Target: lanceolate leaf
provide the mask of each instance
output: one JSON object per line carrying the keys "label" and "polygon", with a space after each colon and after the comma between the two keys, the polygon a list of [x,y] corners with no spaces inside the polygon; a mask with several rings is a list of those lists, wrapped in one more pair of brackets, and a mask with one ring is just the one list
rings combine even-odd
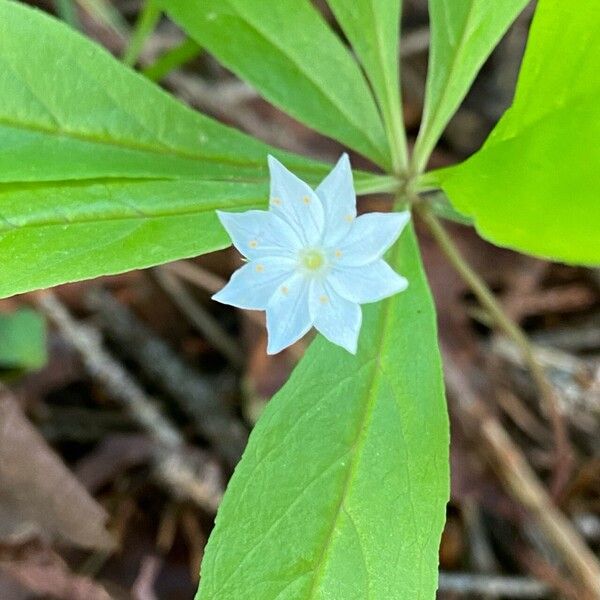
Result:
{"label": "lanceolate leaf", "polygon": [[[75,179],[97,177],[169,177],[233,179],[266,179],[266,154],[273,150],[264,144],[187,108],[145,78],[124,67],[103,49],[42,12],[5,0],[0,0],[0,161],[0,181],[30,181]],[[316,163],[289,154],[284,160],[298,170],[327,172]]]}
{"label": "lanceolate leaf", "polygon": [[406,168],[407,152],[402,110],[400,98],[399,71],[399,51],[401,0],[354,0],[350,3],[346,0],[329,0],[328,3],[352,45],[364,68],[366,75],[371,83],[385,123],[394,170],[398,172]]}
{"label": "lanceolate leaf", "polygon": [[[141,76],[124,67],[105,51],[45,14],[16,3],[0,0],[0,205],[0,248],[2,259],[0,274],[0,297],[45,286],[137,268],[214,250],[229,244],[213,213],[215,208],[245,208],[262,205],[268,195],[267,153],[272,152],[308,181],[316,185],[329,169],[326,165],[279,151],[187,108]],[[393,187],[394,181],[377,175],[358,174],[357,187],[364,192]]]}
{"label": "lanceolate leaf", "polygon": [[481,150],[463,164],[439,173],[442,185],[457,209],[473,217],[480,232],[491,241],[540,256],[572,263],[600,265],[600,147],[598,143],[600,136],[600,12],[594,3],[568,3],[557,0],[540,0],[532,28],[512,108],[508,110]]}
{"label": "lanceolate leaf", "polygon": [[0,254],[3,258],[0,273],[0,297],[71,281],[145,267],[226,247],[230,242],[217,220],[215,209],[233,210],[260,207],[267,201],[264,185],[199,181],[148,181],[114,180],[0,185]]}
{"label": "lanceolate leaf", "polygon": [[414,162],[419,172],[423,169],[443,130],[465,96],[480,68],[509,26],[530,0],[429,0],[429,7],[431,27],[431,42],[424,111],[421,128],[415,149]]}
{"label": "lanceolate leaf", "polygon": [[407,291],[382,302],[364,307],[364,325],[356,357],[320,338],[314,342],[286,385],[269,404],[251,436],[247,450],[230,483],[208,546],[202,567],[199,599],[256,598],[263,600],[305,600],[321,598],[335,600],[393,599],[433,599],[436,590],[439,538],[443,526],[448,489],[448,428],[437,343],[434,311],[420,261],[413,230],[405,232],[387,259],[411,281]]}
{"label": "lanceolate leaf", "polygon": [[337,139],[383,166],[389,166],[389,153],[381,120],[367,84],[357,64],[308,0],[164,0],[163,6],[170,16],[198,43],[216,56],[224,65],[256,87],[262,95],[274,104],[321,133]]}

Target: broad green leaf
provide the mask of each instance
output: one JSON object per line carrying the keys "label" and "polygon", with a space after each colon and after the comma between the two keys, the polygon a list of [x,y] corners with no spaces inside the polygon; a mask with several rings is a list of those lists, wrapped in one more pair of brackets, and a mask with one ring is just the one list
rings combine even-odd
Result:
{"label": "broad green leaf", "polygon": [[0,369],[34,369],[41,368],[47,361],[46,343],[46,333],[44,319],[36,312],[30,309],[22,309],[10,314],[0,313]]}
{"label": "broad green leaf", "polygon": [[364,308],[364,323],[356,357],[319,337],[311,346],[283,389],[269,403],[251,436],[247,450],[228,487],[202,565],[199,600],[243,599],[294,600],[434,599],[437,579],[438,547],[448,493],[448,425],[437,344],[434,308],[423,272],[413,231],[407,230],[390,253],[389,262],[410,280],[408,291]]}
{"label": "broad green leaf", "polygon": [[518,83],[514,104],[503,117],[481,150],[462,164],[439,173],[438,177],[455,207],[462,212],[473,217],[481,234],[494,243],[543,257],[570,263],[600,265],[600,145],[600,21],[600,11],[594,2],[568,3],[557,0],[540,0],[536,13]]}
{"label": "broad green leaf", "polygon": [[71,281],[145,267],[226,247],[231,243],[216,218],[215,209],[231,210],[256,208],[266,205],[267,191],[264,185],[205,181],[149,181],[113,180],[107,181],[59,182],[11,184],[0,184],[0,254],[3,258],[0,273],[0,297]]}
{"label": "broad green leaf", "polygon": [[[44,13],[6,0],[0,0],[0,205],[0,247],[2,254],[0,297],[45,286],[143,267],[220,248],[228,243],[214,215],[214,208],[241,208],[263,204],[267,196],[267,153],[272,152],[313,185],[325,175],[329,166],[274,149],[185,107],[140,75],[130,71],[102,49]],[[388,177],[358,173],[357,186],[359,192],[393,189],[396,181]]]}
{"label": "broad green leaf", "polygon": [[269,101],[319,132],[338,140],[368,157],[381,166],[389,167],[389,153],[381,120],[367,84],[358,66],[342,43],[332,32],[309,0],[163,0],[163,8],[188,34],[241,78],[251,83]]}
{"label": "broad green leaf", "polygon": [[431,42],[424,111],[421,126],[414,153],[414,164],[417,171],[423,171],[431,153],[444,129],[464,98],[479,70],[502,36],[529,0],[429,0],[431,31]]}
{"label": "broad green leaf", "polygon": [[[169,177],[256,180],[266,179],[266,155],[275,149],[189,109],[142,76],[124,67],[103,49],[42,12],[5,0],[0,0],[0,162],[0,182],[55,180],[107,177]],[[324,173],[323,166],[294,155],[283,153],[283,160],[295,170]]]}
{"label": "broad green leaf", "polygon": [[361,62],[372,87],[382,113],[388,138],[394,171],[399,173],[407,167],[407,151],[399,81],[399,49],[401,0],[354,0],[350,3],[346,0],[328,0],[328,3]]}

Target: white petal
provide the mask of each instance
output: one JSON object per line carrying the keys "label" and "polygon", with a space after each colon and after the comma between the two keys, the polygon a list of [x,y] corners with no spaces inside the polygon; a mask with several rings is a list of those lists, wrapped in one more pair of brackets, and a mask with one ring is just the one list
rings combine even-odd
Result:
{"label": "white petal", "polygon": [[296,273],[284,282],[273,296],[267,306],[266,319],[268,337],[267,354],[276,354],[297,341],[307,333],[312,325],[308,307],[308,295],[309,287],[308,280],[301,274]]}
{"label": "white petal", "polygon": [[281,257],[266,257],[248,263],[233,273],[232,277],[226,286],[211,298],[222,303],[245,309],[258,310],[265,310],[271,298],[282,284],[290,277],[296,264],[294,260]]}
{"label": "white petal", "polygon": [[289,225],[269,211],[251,210],[241,213],[235,213],[216,211],[219,219],[231,238],[234,245],[242,255],[251,259],[267,255],[281,256],[280,255],[292,257],[302,245],[301,241]]}
{"label": "white petal", "polygon": [[328,274],[328,281],[336,292],[348,300],[360,304],[379,301],[394,294],[405,290],[408,286],[408,280],[395,272],[384,260],[380,259],[372,263],[358,267],[336,267]]}
{"label": "white petal", "polygon": [[404,211],[397,213],[369,213],[359,216],[354,222],[350,231],[346,237],[340,241],[339,246],[335,251],[340,266],[360,266],[381,258],[397,239],[410,218],[410,211]]}
{"label": "white petal", "polygon": [[316,193],[322,201],[325,214],[325,225],[324,244],[335,244],[348,233],[356,216],[356,196],[354,188],[352,172],[348,155],[344,153],[336,165],[316,189]]}
{"label": "white petal", "polygon": [[331,342],[342,347],[352,354],[356,354],[358,338],[362,321],[362,314],[360,306],[356,303],[349,301],[341,296],[325,281],[314,280],[311,285],[309,305],[312,319],[316,329]]}
{"label": "white petal", "polygon": [[271,179],[270,210],[289,224],[300,237],[306,246],[316,244],[321,240],[324,223],[324,215],[322,203],[313,190],[304,182],[288,170],[278,161],[270,155],[268,161]]}

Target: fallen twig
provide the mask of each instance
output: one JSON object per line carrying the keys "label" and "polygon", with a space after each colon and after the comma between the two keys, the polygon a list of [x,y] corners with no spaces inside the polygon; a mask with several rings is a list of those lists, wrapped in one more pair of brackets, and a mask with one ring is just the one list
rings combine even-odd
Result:
{"label": "fallen twig", "polygon": [[88,294],[86,300],[89,307],[96,312],[104,329],[111,339],[117,341],[130,358],[136,361],[146,375],[179,403],[181,407],[192,419],[198,431],[208,439],[230,467],[235,467],[247,443],[247,432],[244,426],[218,397],[213,386],[200,374],[180,359],[169,346],[156,336],[123,305],[107,292],[96,288]]}
{"label": "fallen twig", "polygon": [[519,449],[513,442],[498,420],[488,412],[484,404],[479,398],[463,369],[456,361],[450,352],[444,352],[444,363],[447,388],[455,399],[455,405],[468,433],[480,438],[489,454],[493,466],[511,496],[526,508],[536,522],[546,538],[573,574],[575,579],[589,594],[591,598],[600,599],[600,562],[583,540],[572,524],[554,504],[545,489]]}
{"label": "fallen twig", "polygon": [[234,367],[241,369],[245,362],[244,356],[238,344],[220,325],[213,316],[198,303],[180,279],[165,267],[158,267],[153,270],[154,276],[161,287],[186,317],[209,341],[214,347],[227,357]]}
{"label": "fallen twig", "polygon": [[454,573],[441,572],[439,576],[439,590],[460,595],[472,595],[485,596],[493,598],[507,597],[515,600],[520,599],[541,599],[549,597],[551,592],[550,588],[547,584],[532,579],[521,577],[506,577],[480,574]]}
{"label": "fallen twig", "polygon": [[78,323],[70,314],[53,292],[45,292],[37,295],[36,302],[38,306],[58,328],[63,336],[79,353],[90,376],[99,381],[113,398],[123,404],[137,423],[148,432],[157,444],[155,466],[158,479],[179,495],[187,497],[206,509],[215,512],[223,493],[223,483],[219,467],[210,457],[199,451],[192,453],[185,448],[185,441],[180,433],[159,410],[154,401],[148,397],[131,375],[102,347],[100,334],[91,327]]}

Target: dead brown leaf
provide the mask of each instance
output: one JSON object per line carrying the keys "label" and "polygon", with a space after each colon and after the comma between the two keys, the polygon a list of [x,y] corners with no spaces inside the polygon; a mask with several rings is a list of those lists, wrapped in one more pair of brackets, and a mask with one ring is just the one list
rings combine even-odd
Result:
{"label": "dead brown leaf", "polygon": [[109,549],[114,547],[114,541],[105,527],[107,516],[104,510],[90,495],[26,418],[14,398],[7,391],[0,391],[0,540],[11,542],[20,542],[39,537],[45,540],[59,540],[81,548]]}

